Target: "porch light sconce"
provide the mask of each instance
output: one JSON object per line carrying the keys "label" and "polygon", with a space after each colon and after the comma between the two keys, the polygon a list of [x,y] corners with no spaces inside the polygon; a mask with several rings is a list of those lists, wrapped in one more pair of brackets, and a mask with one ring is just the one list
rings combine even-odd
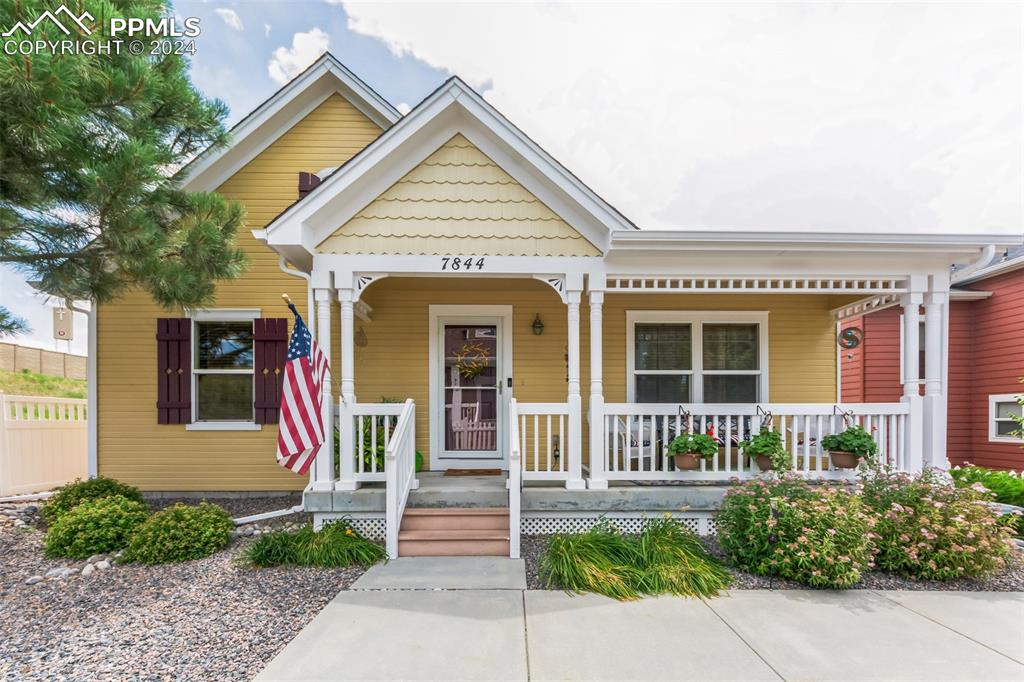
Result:
{"label": "porch light sconce", "polygon": [[535,335],[542,335],[544,329],[544,325],[540,318],[538,313],[535,318],[531,326],[532,330]]}
{"label": "porch light sconce", "polygon": [[361,325],[359,329],[354,335],[354,342],[355,346],[362,348],[368,346],[368,339],[366,333]]}

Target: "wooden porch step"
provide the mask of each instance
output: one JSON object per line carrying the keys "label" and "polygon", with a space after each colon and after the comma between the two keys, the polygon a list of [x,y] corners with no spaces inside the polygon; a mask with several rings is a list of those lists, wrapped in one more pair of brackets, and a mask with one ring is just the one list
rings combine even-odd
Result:
{"label": "wooden porch step", "polygon": [[414,556],[509,556],[509,534],[507,529],[498,530],[403,530],[399,532],[399,556],[407,557]]}
{"label": "wooden porch step", "polygon": [[400,531],[491,530],[509,530],[509,513],[507,508],[407,508],[404,512]]}

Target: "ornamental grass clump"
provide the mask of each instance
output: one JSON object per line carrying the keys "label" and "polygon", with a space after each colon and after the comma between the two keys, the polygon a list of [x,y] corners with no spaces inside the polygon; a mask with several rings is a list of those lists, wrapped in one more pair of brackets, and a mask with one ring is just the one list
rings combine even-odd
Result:
{"label": "ornamental grass clump", "polygon": [[817,587],[843,588],[858,584],[863,573],[873,566],[874,517],[856,495],[835,485],[812,485],[793,474],[776,478],[752,480],[728,490],[716,519],[719,543],[736,565],[754,574],[775,576]]}
{"label": "ornamental grass clump", "polygon": [[141,492],[137,488],[106,477],[98,476],[92,479],[84,480],[77,479],[73,482],[59,488],[41,509],[41,513],[47,524],[52,525],[61,517],[86,500],[94,500],[114,496],[118,496],[143,504],[143,498]]}
{"label": "ornamental grass clump", "polygon": [[178,504],[155,513],[144,522],[132,537],[122,560],[128,562],[139,562],[147,564],[175,563],[203,558],[227,546],[230,542],[234,523],[230,515],[218,505],[203,502],[195,506]]}
{"label": "ornamental grass clump", "polygon": [[863,474],[863,494],[865,502],[879,516],[876,528],[879,567],[920,579],[939,580],[983,577],[1005,567],[1012,543],[1009,530],[998,522],[998,512],[983,503],[992,496],[981,484],[959,489],[932,469],[917,475],[895,472],[885,469],[875,469]]}
{"label": "ornamental grass clump", "polygon": [[119,496],[112,496],[99,499],[85,500],[58,518],[49,528],[44,540],[44,555],[49,558],[66,557],[77,559],[85,559],[93,555],[112,552],[125,548],[136,531],[145,521],[148,515],[147,507],[140,502]]}
{"label": "ornamental grass clump", "polygon": [[293,531],[276,531],[263,534],[243,552],[243,561],[254,567],[266,567],[286,565],[297,566],[312,566],[324,568],[346,567],[356,565],[369,566],[387,558],[383,547],[364,538],[346,521],[340,520],[325,525],[318,533],[309,524]]}
{"label": "ornamental grass clump", "polygon": [[700,597],[714,596],[729,585],[731,578],[727,571],[710,556],[693,533],[671,518],[647,521],[639,536],[624,535],[605,519],[586,532],[572,534],[561,533],[553,536],[541,560],[541,576],[547,587],[566,589],[576,592],[592,592],[620,600],[636,599],[645,594],[670,594]]}

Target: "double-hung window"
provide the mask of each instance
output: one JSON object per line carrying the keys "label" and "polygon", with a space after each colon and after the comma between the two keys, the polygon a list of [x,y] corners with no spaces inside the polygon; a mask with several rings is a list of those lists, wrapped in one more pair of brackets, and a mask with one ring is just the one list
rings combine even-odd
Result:
{"label": "double-hung window", "polygon": [[998,394],[989,396],[989,438],[990,442],[1024,443],[1024,440],[1020,434],[1022,427],[1020,420],[1024,409],[1021,404],[1022,396],[1013,394]]}
{"label": "double-hung window", "polygon": [[767,312],[669,311],[628,311],[627,317],[627,397],[631,402],[646,403],[752,403],[767,401]]}
{"label": "double-hung window", "polygon": [[191,428],[259,428],[255,422],[254,409],[254,350],[253,319],[259,317],[259,311],[232,310],[228,311],[209,310],[193,313],[193,351],[192,355],[193,373],[193,418]]}

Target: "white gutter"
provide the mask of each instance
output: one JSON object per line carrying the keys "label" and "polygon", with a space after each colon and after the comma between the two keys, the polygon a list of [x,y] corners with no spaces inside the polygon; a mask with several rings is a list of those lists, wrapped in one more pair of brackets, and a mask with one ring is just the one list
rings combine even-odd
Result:
{"label": "white gutter", "polygon": [[285,256],[279,255],[279,268],[286,274],[304,279],[306,281],[307,293],[307,314],[306,325],[314,339],[316,337],[316,315],[312,312],[314,311],[313,292],[311,284],[311,275],[302,271],[287,267]]}
{"label": "white gutter", "polygon": [[709,250],[741,249],[755,251],[794,251],[833,250],[837,246],[849,251],[880,251],[891,252],[901,248],[908,251],[919,252],[926,249],[939,252],[962,251],[970,254],[985,245],[1009,245],[1017,243],[1011,235],[944,235],[909,233],[846,233],[743,231],[638,230],[634,231],[614,231],[611,236],[612,253],[647,250]]}
{"label": "white gutter", "polygon": [[996,247],[995,244],[989,244],[983,248],[981,253],[977,259],[959,270],[953,272],[953,278],[954,282],[959,282],[964,280],[974,273],[990,263],[995,254]]}

